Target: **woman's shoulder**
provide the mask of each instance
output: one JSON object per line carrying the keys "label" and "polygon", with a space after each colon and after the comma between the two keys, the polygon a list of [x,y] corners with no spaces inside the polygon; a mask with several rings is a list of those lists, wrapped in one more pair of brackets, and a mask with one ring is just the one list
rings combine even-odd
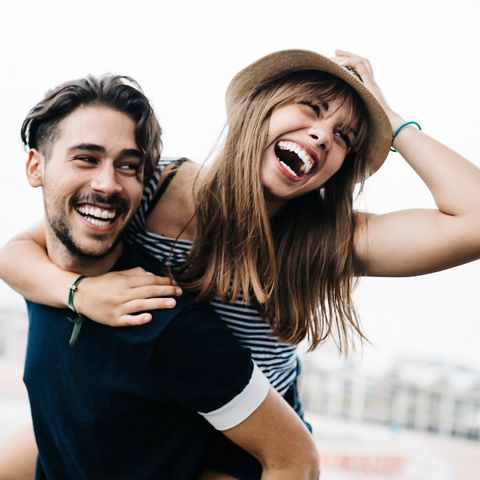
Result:
{"label": "woman's shoulder", "polygon": [[181,184],[185,187],[190,188],[195,177],[201,169],[200,165],[185,157],[161,157],[156,172],[156,191],[165,191],[170,188],[170,184],[175,185]]}
{"label": "woman's shoulder", "polygon": [[[195,210],[193,190],[196,179],[201,166],[185,158],[168,158],[162,158],[158,170],[159,174],[156,187],[156,191],[151,198],[146,216],[146,230],[165,236],[174,237],[188,225],[191,220]],[[195,232],[185,231],[186,238],[191,238]]]}

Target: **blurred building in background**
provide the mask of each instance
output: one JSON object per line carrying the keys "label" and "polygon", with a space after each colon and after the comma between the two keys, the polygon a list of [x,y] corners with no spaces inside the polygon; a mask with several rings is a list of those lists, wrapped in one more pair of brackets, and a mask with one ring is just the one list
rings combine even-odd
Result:
{"label": "blurred building in background", "polygon": [[328,357],[312,354],[304,357],[301,394],[307,413],[307,420],[312,422],[320,452],[323,473],[330,480],[392,479],[405,480],[477,480],[480,468],[480,372],[465,367],[436,361],[405,359],[395,361],[375,371],[366,370],[360,362],[332,361]]}
{"label": "blurred building in background", "polygon": [[372,374],[355,365],[343,364],[336,368],[322,366],[321,362],[315,362],[307,355],[304,364],[302,383],[302,397],[308,410],[341,418],[387,425],[391,428],[407,429],[476,440],[480,440],[480,372],[467,367],[434,361],[409,359],[397,360],[380,374]]}
{"label": "blurred building in background", "polygon": [[11,309],[0,309],[0,359],[5,362],[14,364],[23,363],[25,357],[26,343],[28,324],[26,311]]}
{"label": "blurred building in background", "polygon": [[30,413],[26,390],[22,380],[28,326],[26,309],[0,309],[0,441],[14,433],[30,422]]}

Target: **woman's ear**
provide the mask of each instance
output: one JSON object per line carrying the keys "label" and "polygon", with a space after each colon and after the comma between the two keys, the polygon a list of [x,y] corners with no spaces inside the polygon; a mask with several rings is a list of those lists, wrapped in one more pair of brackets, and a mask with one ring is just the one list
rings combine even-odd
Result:
{"label": "woman's ear", "polygon": [[32,187],[36,187],[43,186],[44,165],[45,159],[43,155],[37,150],[32,148],[28,152],[28,156],[26,164],[26,170],[27,178],[29,182]]}

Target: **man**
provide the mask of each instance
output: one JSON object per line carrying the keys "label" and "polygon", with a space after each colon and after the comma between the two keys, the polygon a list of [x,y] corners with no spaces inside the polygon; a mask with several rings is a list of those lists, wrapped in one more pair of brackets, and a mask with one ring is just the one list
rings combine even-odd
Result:
{"label": "man", "polygon": [[122,245],[119,237],[134,213],[142,194],[143,186],[159,157],[160,129],[148,101],[132,79],[116,76],[92,77],[66,83],[52,91],[30,111],[22,126],[22,138],[28,149],[27,174],[30,184],[43,190],[48,255],[59,267],[81,274],[72,285],[69,294],[70,311],[28,302],[30,327],[24,379],[28,390],[39,453],[36,474],[37,479],[191,479],[200,476],[204,455],[213,426],[259,459],[263,468],[263,478],[317,478],[318,460],[311,437],[292,409],[277,394],[251,360],[249,352],[242,348],[207,306],[196,304],[190,295],[182,295],[174,309],[153,312],[153,321],[143,326],[116,330],[84,319],[75,313],[75,290],[81,287],[82,277],[101,274],[113,269],[142,267],[161,275],[161,267],[143,252]]}

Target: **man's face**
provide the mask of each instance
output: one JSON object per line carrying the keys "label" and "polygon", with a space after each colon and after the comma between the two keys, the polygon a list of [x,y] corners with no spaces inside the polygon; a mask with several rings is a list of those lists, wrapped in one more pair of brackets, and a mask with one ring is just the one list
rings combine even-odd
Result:
{"label": "man's face", "polygon": [[[86,259],[92,259],[104,257],[114,249],[118,242],[120,234],[125,228],[135,211],[142,195],[143,158],[135,141],[135,123],[126,114],[102,105],[80,106],[58,124],[58,133],[51,148],[49,158],[45,159],[37,152],[42,161],[38,167],[41,178],[39,185],[43,185],[44,203],[49,227],[56,237],[74,256]],[[30,155],[29,163],[33,162]]]}

